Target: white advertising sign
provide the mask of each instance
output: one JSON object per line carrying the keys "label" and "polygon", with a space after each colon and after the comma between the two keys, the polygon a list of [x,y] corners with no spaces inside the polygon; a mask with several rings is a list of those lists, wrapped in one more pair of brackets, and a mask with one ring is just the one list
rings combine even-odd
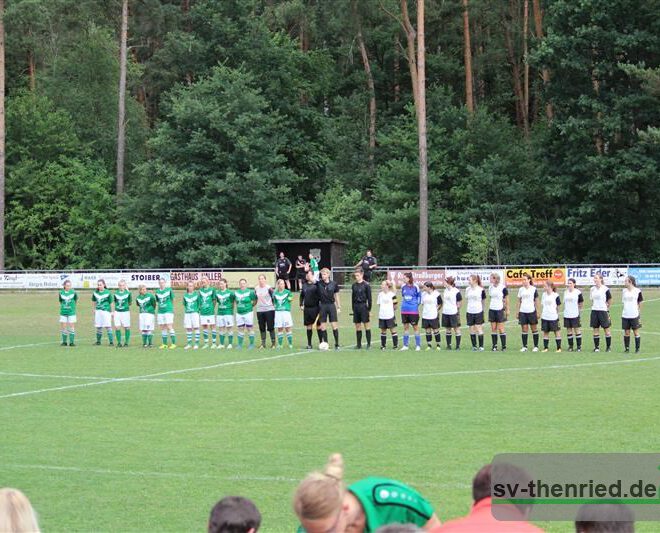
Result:
{"label": "white advertising sign", "polygon": [[601,274],[604,279],[604,284],[608,286],[622,286],[625,278],[628,274],[628,268],[619,266],[618,267],[604,266],[568,266],[566,270],[566,279],[575,278],[577,286],[588,286],[593,285],[593,277],[597,274]]}
{"label": "white advertising sign", "polygon": [[474,274],[480,276],[482,284],[485,287],[490,285],[490,275],[494,273],[499,274],[501,282],[504,283],[505,278],[504,275],[504,270],[480,269],[447,269],[446,273],[446,277],[450,276],[454,277],[456,286],[459,287],[466,287],[469,283],[469,277]]}

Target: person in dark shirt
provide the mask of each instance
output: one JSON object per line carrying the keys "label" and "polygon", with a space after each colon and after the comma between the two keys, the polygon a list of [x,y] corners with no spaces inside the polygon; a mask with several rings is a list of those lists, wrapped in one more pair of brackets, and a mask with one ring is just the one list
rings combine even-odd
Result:
{"label": "person in dark shirt", "polygon": [[370,313],[372,305],[372,294],[370,285],[364,279],[364,274],[362,269],[357,268],[354,274],[355,282],[352,286],[352,301],[353,321],[355,326],[357,343],[356,348],[361,350],[363,329],[366,337],[366,347],[368,350],[371,346]]}
{"label": "person in dark shirt", "polygon": [[366,281],[370,283],[373,271],[377,268],[377,259],[373,255],[371,249],[368,249],[365,256],[354,266],[357,268],[361,268],[363,272],[365,282]]}
{"label": "person in dark shirt", "polygon": [[308,271],[306,275],[306,282],[301,286],[300,295],[300,307],[303,312],[303,320],[307,336],[307,349],[312,349],[312,342],[313,328],[316,327],[319,341],[321,343],[323,339],[318,319],[319,317],[319,288],[317,283],[314,279],[314,272]]}
{"label": "person in dark shirt", "polygon": [[307,271],[306,266],[306,262],[302,255],[298,255],[295,262],[296,276],[295,290],[301,290],[303,285],[306,280],[306,275]]}
{"label": "person in dark shirt", "polygon": [[284,252],[280,252],[275,267],[276,278],[284,280],[286,285],[287,289],[291,290],[290,277],[290,273],[292,269],[292,264],[290,260],[285,256]]}
{"label": "person in dark shirt", "polygon": [[328,342],[328,338],[326,328],[326,323],[329,319],[332,327],[335,344],[335,350],[339,350],[338,314],[341,310],[339,294],[339,287],[337,283],[330,279],[330,270],[326,268],[321,270],[321,279],[318,283],[320,307],[319,305],[320,328],[324,343]]}

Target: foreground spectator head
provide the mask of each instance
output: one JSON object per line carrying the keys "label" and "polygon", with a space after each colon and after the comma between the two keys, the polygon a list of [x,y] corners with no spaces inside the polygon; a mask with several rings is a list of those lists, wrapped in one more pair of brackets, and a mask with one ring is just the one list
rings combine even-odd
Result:
{"label": "foreground spectator head", "polygon": [[623,505],[610,504],[604,505],[584,505],[579,509],[575,524],[576,533],[634,533],[634,518],[632,512],[627,506]]}
{"label": "foreground spectator head", "polygon": [[346,509],[344,509],[344,498],[346,491],[343,481],[344,466],[342,456],[338,454],[333,454],[322,472],[312,472],[300,483],[294,496],[293,507],[296,514],[305,530],[309,532],[334,531],[344,531],[346,524]]}
{"label": "foreground spectator head", "polygon": [[36,514],[29,501],[25,495],[19,490],[10,488],[0,489],[0,532],[22,533],[35,532],[39,532]]}
{"label": "foreground spectator head", "polygon": [[235,496],[222,498],[213,508],[209,519],[208,530],[209,533],[256,533],[260,527],[261,521],[261,515],[254,503],[250,500],[246,498]]}
{"label": "foreground spectator head", "polygon": [[377,529],[374,533],[423,533],[424,530],[413,524],[391,524],[389,525],[383,526]]}

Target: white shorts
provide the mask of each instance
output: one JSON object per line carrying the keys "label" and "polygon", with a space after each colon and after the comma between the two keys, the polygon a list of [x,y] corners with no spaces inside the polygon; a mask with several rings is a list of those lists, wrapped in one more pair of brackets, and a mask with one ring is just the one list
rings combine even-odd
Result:
{"label": "white shorts", "polygon": [[200,315],[197,313],[184,313],[184,319],[183,324],[185,329],[200,329]]}
{"label": "white shorts", "polygon": [[233,327],[234,323],[234,319],[233,315],[216,315],[216,323],[217,327]]}
{"label": "white shorts", "polygon": [[316,282],[318,282],[320,278],[320,271],[318,271],[313,273],[315,283]]}
{"label": "white shorts", "polygon": [[236,323],[237,327],[253,327],[254,323],[254,319],[253,312],[242,314],[236,314]]}
{"label": "white shorts", "polygon": [[200,315],[200,324],[203,325],[215,325],[216,323],[215,317],[212,315]]}
{"label": "white shorts", "polygon": [[111,314],[109,311],[95,310],[95,328],[112,328],[112,323]]}
{"label": "white shorts", "polygon": [[292,316],[290,311],[275,311],[275,315],[274,324],[275,328],[288,328],[293,326]]}
{"label": "white shorts", "polygon": [[70,315],[68,316],[60,315],[59,320],[60,323],[74,324],[78,321],[76,315]]}
{"label": "white shorts", "polygon": [[139,327],[140,331],[154,331],[154,315],[151,313],[139,313]]}
{"label": "white shorts", "polygon": [[158,325],[174,324],[174,314],[172,313],[158,313],[157,316],[157,321]]}
{"label": "white shorts", "polygon": [[114,311],[114,322],[116,327],[130,328],[130,324],[131,320],[130,313],[129,311],[122,312]]}

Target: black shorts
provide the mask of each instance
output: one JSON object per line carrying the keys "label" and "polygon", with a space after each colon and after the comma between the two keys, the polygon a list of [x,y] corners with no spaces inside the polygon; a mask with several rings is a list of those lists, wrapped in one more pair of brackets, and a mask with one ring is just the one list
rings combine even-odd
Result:
{"label": "black shorts", "polygon": [[303,312],[303,321],[305,326],[310,326],[316,324],[319,316],[319,307],[304,307]]}
{"label": "black shorts", "polygon": [[534,325],[538,324],[538,317],[536,312],[527,313],[519,312],[519,323],[521,326],[528,325]]}
{"label": "black shorts", "polygon": [[590,328],[604,328],[606,329],[611,327],[611,320],[610,315],[608,311],[604,311],[592,310],[590,318]]}
{"label": "black shorts", "polygon": [[467,326],[483,325],[484,321],[484,316],[483,312],[479,313],[467,313],[466,316],[466,320]]}
{"label": "black shorts", "polygon": [[338,315],[336,306],[334,303],[330,304],[325,304],[321,303],[319,310],[320,323],[324,323],[329,320],[331,322],[338,322]]}
{"label": "black shorts", "polygon": [[296,274],[296,279],[300,280],[304,280],[306,277],[306,272],[304,271],[297,271]]}
{"label": "black shorts", "polygon": [[394,318],[390,318],[392,319],[379,319],[379,329],[393,329],[397,327],[397,325]]}
{"label": "black shorts", "polygon": [[460,318],[458,314],[454,314],[450,315],[442,313],[442,317],[441,324],[443,328],[456,328],[460,327]]}
{"label": "black shorts", "polygon": [[422,328],[426,330],[427,329],[429,329],[438,330],[440,326],[439,319],[440,318],[430,319],[426,319],[422,318]]}
{"label": "black shorts", "polygon": [[579,315],[578,317],[568,318],[564,317],[564,327],[573,329],[580,328],[581,326],[581,321]]}
{"label": "black shorts", "polygon": [[365,323],[370,323],[369,311],[366,304],[358,304],[353,307],[353,324]]}
{"label": "black shorts", "polygon": [[622,318],[622,329],[625,330],[631,330],[629,329],[635,330],[641,328],[640,317],[635,317],[637,318]]}
{"label": "black shorts", "polygon": [[261,332],[270,331],[274,331],[274,325],[275,313],[274,309],[269,311],[265,311],[257,312],[257,318],[259,330]]}
{"label": "black shorts", "polygon": [[367,270],[363,270],[363,276],[365,281],[370,282],[371,280],[372,274],[372,270],[370,269],[365,269]]}
{"label": "black shorts", "polygon": [[541,322],[541,330],[544,332],[556,332],[560,331],[559,320],[550,320],[542,319]]}
{"label": "black shorts", "polygon": [[403,314],[402,312],[401,318],[402,324],[410,324],[414,326],[417,326],[419,322],[419,315],[417,314]]}
{"label": "black shorts", "polygon": [[494,310],[490,309],[488,313],[488,318],[489,322],[494,323],[504,323],[506,320],[505,312],[503,309],[499,310]]}
{"label": "black shorts", "polygon": [[288,272],[278,272],[276,276],[278,280],[281,279],[287,281],[289,280],[289,276],[290,276]]}

